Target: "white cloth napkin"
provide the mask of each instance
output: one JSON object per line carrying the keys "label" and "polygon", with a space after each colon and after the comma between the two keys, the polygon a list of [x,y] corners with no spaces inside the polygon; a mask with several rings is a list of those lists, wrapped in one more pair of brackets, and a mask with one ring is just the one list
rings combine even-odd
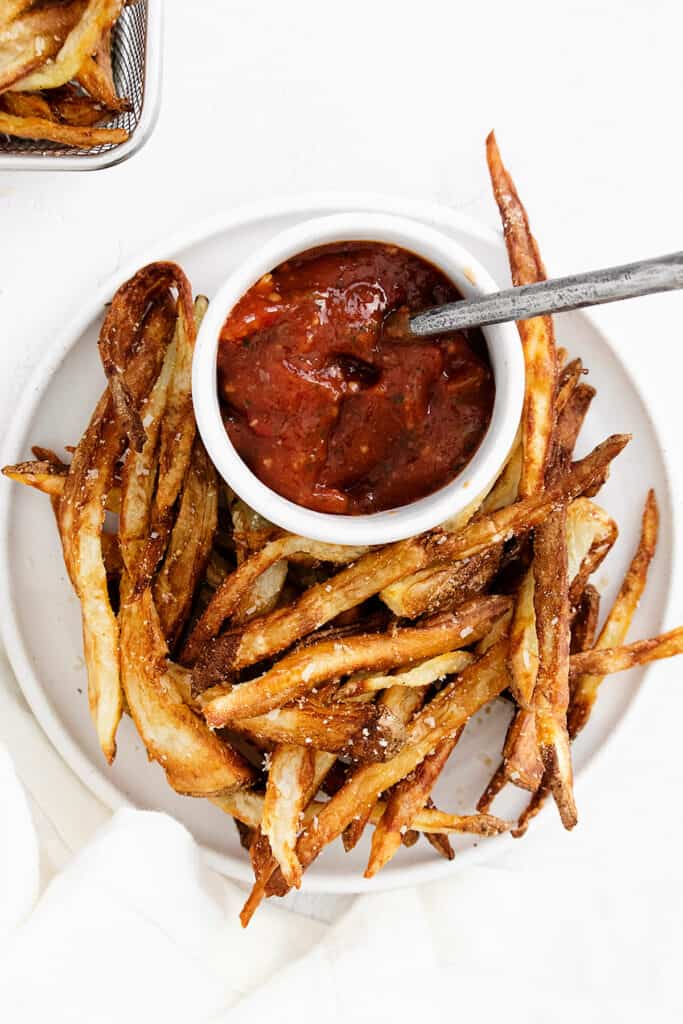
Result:
{"label": "white cloth napkin", "polygon": [[[637,874],[628,855],[628,834],[595,858],[593,871],[575,870],[570,858],[579,847],[557,843],[567,859],[544,864],[527,852],[507,854],[488,867],[472,866],[445,882],[359,899],[334,926],[286,911],[278,901],[261,907],[246,932],[236,919],[245,892],[207,869],[191,835],[163,813],[124,810],[110,817],[62,764],[15,693],[0,685],[0,740],[8,741],[13,757],[0,745],[0,1020],[9,1024],[80,1024],[159,1020],[167,1024],[227,1024],[275,1019],[281,1022],[413,1021],[435,1011],[460,1018],[466,1013],[486,1022],[640,1022],[646,1013],[662,1024],[683,1019],[683,992],[676,982],[683,943],[683,902],[680,879],[650,863]],[[28,787],[21,786],[11,759]]]}
{"label": "white cloth napkin", "polygon": [[[164,1024],[277,1020],[371,1021],[406,1020],[436,1010],[477,1015],[478,1019],[534,1022],[587,1020],[630,1021],[657,1010],[657,1021],[681,1020],[683,999],[663,1007],[658,1002],[659,980],[678,969],[682,933],[680,895],[653,874],[642,888],[606,884],[602,874],[577,886],[559,865],[534,874],[474,866],[449,882],[360,899],[337,925],[326,926],[269,906],[263,907],[245,932],[236,919],[243,892],[204,869],[198,848],[185,829],[163,813],[120,810],[49,884],[33,909],[38,877],[38,843],[26,800],[6,750],[0,751],[0,799],[4,828],[0,856],[1,927],[0,958],[0,1020],[21,1024],[49,1019],[52,1024],[162,1020]],[[650,955],[654,937],[658,956]]]}

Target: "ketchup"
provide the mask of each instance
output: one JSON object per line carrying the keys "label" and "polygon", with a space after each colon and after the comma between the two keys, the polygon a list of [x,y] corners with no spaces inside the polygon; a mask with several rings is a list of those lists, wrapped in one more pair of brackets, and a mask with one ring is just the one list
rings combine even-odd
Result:
{"label": "ketchup", "polygon": [[225,426],[239,455],[264,483],[293,502],[321,512],[353,515],[397,508],[433,492],[452,480],[473,457],[490,423],[494,397],[493,376],[483,336],[478,329],[412,341],[393,340],[386,318],[399,309],[411,313],[462,297],[453,285],[436,267],[408,251],[387,244],[352,242],[311,249],[279,266],[250,289],[235,306],[222,328],[218,357],[218,385]]}

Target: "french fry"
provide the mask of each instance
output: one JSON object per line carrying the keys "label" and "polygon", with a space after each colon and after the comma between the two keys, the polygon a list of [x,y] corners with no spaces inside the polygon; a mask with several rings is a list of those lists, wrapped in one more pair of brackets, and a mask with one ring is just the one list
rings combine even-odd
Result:
{"label": "french fry", "polygon": [[[531,496],[543,489],[546,466],[549,461],[555,414],[554,404],[557,372],[557,360],[552,322],[551,317],[537,317],[518,323],[524,354],[527,381],[522,426],[523,460],[520,483],[520,496]],[[534,283],[545,279],[545,272],[535,240],[530,230],[526,212],[520,200],[511,177],[503,165],[494,134],[492,131],[486,141],[486,153],[494,194],[502,219],[513,284],[517,286]]]}
{"label": "french fry", "polygon": [[629,441],[629,435],[613,435],[583,459],[575,463],[556,487],[474,521],[456,535],[438,531],[394,544],[368,554],[324,584],[313,586],[292,605],[247,625],[241,633],[221,635],[205,647],[197,667],[195,687],[199,690],[215,685],[234,672],[274,654],[382,590],[392,582],[427,565],[465,559],[536,525],[556,502],[577,497],[598,477]]}
{"label": "french fry", "polygon": [[500,564],[501,546],[496,545],[470,558],[440,567],[422,570],[404,579],[399,580],[382,590],[380,597],[394,614],[401,617],[415,618],[455,607],[482,592],[495,576]]}
{"label": "french fry", "polygon": [[237,719],[266,713],[310,691],[320,683],[363,669],[385,669],[421,660],[468,645],[486,633],[492,624],[509,606],[509,599],[496,596],[476,599],[455,612],[439,618],[432,625],[400,629],[389,634],[356,636],[345,642],[326,641],[286,656],[264,675],[214,696],[208,695],[202,702],[205,718],[211,727],[219,728]]}
{"label": "french fry", "polygon": [[273,856],[279,865],[288,886],[297,888],[301,886],[302,870],[295,852],[295,845],[305,804],[306,792],[313,778],[314,756],[312,748],[279,743],[271,755],[260,830],[268,838]]}
{"label": "french fry", "polygon": [[346,700],[365,694],[387,689],[391,687],[422,687],[444,679],[449,675],[459,673],[473,660],[471,655],[463,651],[452,651],[427,660],[407,671],[401,671],[388,675],[360,675],[351,679],[339,689],[338,698]]}
{"label": "french fry", "polygon": [[157,481],[150,516],[150,534],[138,562],[134,582],[137,593],[148,585],[166,549],[172,525],[174,508],[181,491],[191,459],[196,432],[196,425],[192,409],[191,378],[192,359],[197,332],[209,302],[201,295],[192,306],[190,285],[182,271],[173,264],[168,264],[169,272],[178,288],[179,306],[175,337],[176,355],[173,374],[168,389],[165,413],[160,431]]}
{"label": "french fry", "polygon": [[519,432],[509,456],[494,486],[482,503],[482,513],[486,515],[490,514],[517,501],[519,494],[519,484],[521,476],[523,454],[521,440],[521,432]]}
{"label": "french fry", "polygon": [[[643,513],[639,544],[622,583],[619,593],[604,625],[595,647],[597,653],[623,642],[645,587],[649,567],[656,548],[658,529],[658,511],[655,493],[651,490],[648,494]],[[570,739],[574,739],[585,725],[593,708],[604,675],[582,675],[577,669],[577,663],[573,660],[581,651],[575,651],[569,665],[575,676],[570,678],[571,696],[567,722]],[[526,831],[530,822],[540,812],[549,791],[549,783],[545,780],[523,812],[513,833],[514,837],[521,837]],[[650,653],[665,650],[673,654],[677,653],[675,638],[661,645],[655,641],[645,641],[645,646],[650,645]],[[593,608],[586,613],[589,621],[597,618],[596,598],[589,593],[588,599]],[[587,652],[590,648],[586,640],[576,645]],[[631,667],[633,652],[626,656],[626,667]],[[588,637],[594,628],[594,621],[587,627]],[[610,651],[610,661],[616,659]],[[641,646],[640,652],[645,653]]]}
{"label": "french fry", "polygon": [[393,856],[400,847],[402,834],[410,827],[416,814],[423,809],[439,776],[458,741],[463,729],[445,738],[424,760],[413,772],[396,785],[387,799],[384,813],[376,826],[372,837],[370,857],[365,872],[365,877],[373,877]]}
{"label": "french fry", "polygon": [[217,737],[185,702],[166,666],[167,649],[151,593],[148,589],[136,596],[130,579],[125,577],[120,616],[121,645],[121,677],[128,707],[149,757],[161,765],[172,788],[180,793],[193,796],[215,796],[252,783],[256,776],[245,760],[228,744]]}
{"label": "french fry", "polygon": [[387,759],[395,754],[402,745],[404,736],[399,719],[386,707],[370,703],[321,704],[312,697],[295,704],[275,710],[261,716],[241,718],[232,723],[233,729],[261,742],[295,744],[333,753],[361,762]]}
{"label": "french fry", "polygon": [[[410,772],[448,736],[456,733],[474,713],[500,693],[505,685],[505,661],[507,642],[503,641],[489,650],[479,661],[468,667],[458,679],[451,683],[418,714],[409,728],[405,745],[396,757],[385,763],[367,765],[355,771],[340,790],[320,810],[313,821],[304,830],[297,843],[296,852],[302,869],[306,869],[327,844],[340,835],[356,814],[364,814],[374,804],[380,794],[398,782]],[[506,828],[498,819],[491,819],[491,828],[495,822]],[[445,826],[435,831],[448,831]],[[419,820],[412,825],[419,829]]]}
{"label": "french fry", "polygon": [[68,471],[68,466],[62,462],[58,464],[47,460],[31,460],[3,467],[2,473],[10,479],[34,488],[53,497],[60,497],[63,491],[65,481]]}
{"label": "french fry", "polygon": [[17,116],[0,111],[0,132],[20,138],[50,141],[80,148],[89,148],[102,145],[120,144],[128,139],[128,132],[122,128],[79,127],[37,117],[27,116]]}
{"label": "french fry", "polygon": [[286,534],[271,541],[242,562],[234,572],[224,580],[201,617],[195,625],[183,648],[182,661],[186,664],[193,664],[203,646],[216,636],[226,619],[243,609],[247,611],[254,602],[257,609],[267,604],[258,593],[259,582],[264,574],[297,553],[304,552],[322,560],[343,564],[361,557],[368,549],[321,543],[290,534]]}
{"label": "french fry", "polygon": [[[633,616],[641,598],[646,584],[649,567],[656,549],[659,520],[659,514],[655,493],[651,489],[647,496],[642,516],[641,533],[637,549],[620,588],[619,593],[602,629],[596,644],[596,651],[619,646],[624,641]],[[595,673],[576,680],[569,718],[569,727],[572,737],[576,736],[588,720],[602,680],[601,675]],[[573,667],[573,674],[578,675]]]}
{"label": "french fry", "polygon": [[80,17],[67,36],[53,60],[44,59],[36,69],[13,83],[12,88],[27,91],[59,87],[76,77],[85,58],[96,51],[102,34],[113,26],[120,15],[124,0],[88,0]]}
{"label": "french fry", "polygon": [[153,584],[153,593],[163,632],[171,649],[175,646],[189,615],[196,587],[203,574],[212,544],[217,524],[218,484],[216,471],[208,457],[200,440],[196,437],[176,520],[173,527],[164,559]]}

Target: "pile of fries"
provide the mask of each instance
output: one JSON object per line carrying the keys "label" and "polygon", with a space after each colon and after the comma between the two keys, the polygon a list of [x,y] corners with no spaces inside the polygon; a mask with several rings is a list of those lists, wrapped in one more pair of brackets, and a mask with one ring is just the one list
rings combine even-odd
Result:
{"label": "pile of fries", "polygon": [[[683,651],[683,629],[624,646],[629,623],[641,597],[657,539],[657,503],[650,492],[643,514],[641,539],[614,605],[598,633],[599,595],[590,578],[618,537],[616,524],[594,499],[629,436],[611,436],[580,461],[573,461],[573,447],[595,390],[583,381],[584,367],[557,349],[549,317],[519,323],[526,364],[526,398],[519,438],[499,478],[468,519],[374,550],[321,543],[285,533],[252,511],[218,478],[197,434],[191,398],[191,366],[197,329],[207,305],[175,264],[159,262],[143,268],[117,292],[105,317],[98,343],[107,384],[68,466],[51,450],[34,448],[35,460],[4,468],[5,475],[51,496],[70,580],[81,603],[90,708],[104,756],[113,761],[117,726],[124,711],[132,717],[150,758],[159,762],[176,792],[209,800],[235,819],[253,864],[255,883],[241,917],[245,925],[262,899],[299,886],[306,867],[338,836],[349,850],[371,826],[368,878],[422,833],[440,855],[452,858],[451,834],[522,833],[549,795],[568,830],[577,822],[572,780],[571,743],[588,721],[604,675]],[[435,807],[431,791],[473,714],[503,694],[513,712],[498,767],[474,814],[456,815]],[[541,280],[545,272],[523,207],[491,135],[486,148],[515,285]],[[494,797],[506,783],[528,790],[531,798],[519,821],[511,824],[489,813]],[[104,532],[105,513],[118,524],[116,533]]]}
{"label": "pile of fries", "polygon": [[44,140],[80,148],[122,143],[129,137],[126,129],[98,127],[130,108],[129,100],[117,95],[112,73],[111,33],[124,5],[124,0],[4,0],[0,7],[0,133],[24,139]]}

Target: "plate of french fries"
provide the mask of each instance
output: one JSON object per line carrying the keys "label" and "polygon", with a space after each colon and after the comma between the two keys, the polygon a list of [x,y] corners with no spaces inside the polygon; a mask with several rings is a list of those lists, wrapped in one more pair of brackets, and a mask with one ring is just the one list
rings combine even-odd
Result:
{"label": "plate of french fries", "polygon": [[605,337],[585,314],[567,314],[556,327],[545,317],[519,325],[527,370],[525,407],[517,441],[500,476],[465,520],[380,548],[353,549],[287,534],[254,512],[219,478],[198,437],[190,393],[193,345],[207,304],[227,272],[268,236],[306,217],[349,210],[380,210],[430,222],[462,241],[502,284],[538,281],[546,275],[523,205],[491,136],[486,154],[506,239],[441,206],[352,195],[263,204],[201,226],[158,248],[88,300],[36,373],[6,443],[2,487],[2,629],[13,667],[33,711],[68,764],[107,805],[163,809],[184,823],[204,846],[214,867],[253,885],[241,917],[245,925],[263,899],[303,886],[310,891],[366,892],[434,879],[533,831],[536,814],[557,814],[569,833],[580,819],[573,779],[604,746],[631,704],[649,662],[683,652],[683,629],[664,630],[672,552],[671,499],[661,444],[638,389]]}

